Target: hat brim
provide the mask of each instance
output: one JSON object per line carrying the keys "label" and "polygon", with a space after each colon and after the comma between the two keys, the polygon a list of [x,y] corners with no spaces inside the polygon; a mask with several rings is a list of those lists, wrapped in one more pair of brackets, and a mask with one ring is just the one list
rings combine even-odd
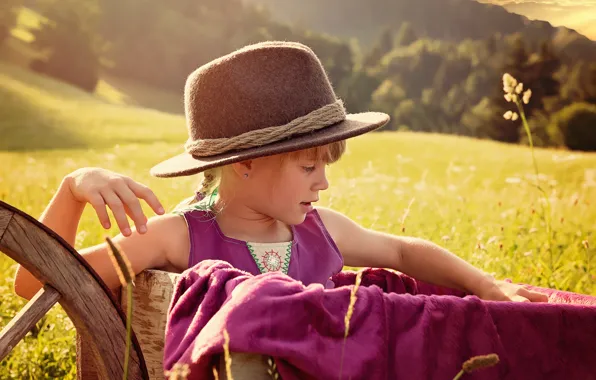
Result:
{"label": "hat brim", "polygon": [[209,157],[197,157],[185,152],[161,162],[153,167],[150,171],[151,176],[166,178],[193,175],[208,169],[250,159],[295,151],[328,144],[334,142],[358,136],[382,127],[389,121],[389,115],[377,112],[367,112],[355,114],[348,114],[344,121],[313,132],[277,142],[240,151],[226,153]]}

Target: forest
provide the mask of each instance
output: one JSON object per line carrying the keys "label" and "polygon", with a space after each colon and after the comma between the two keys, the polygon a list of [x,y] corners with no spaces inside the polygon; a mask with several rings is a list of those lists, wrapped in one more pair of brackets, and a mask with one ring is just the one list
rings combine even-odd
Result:
{"label": "forest", "polygon": [[35,36],[31,44],[40,54],[30,65],[31,69],[93,92],[103,72],[108,73],[181,94],[186,75],[202,64],[250,43],[272,39],[298,41],[309,45],[321,59],[337,92],[351,112],[374,110],[391,114],[391,121],[384,129],[453,134],[512,143],[526,143],[526,135],[520,124],[502,118],[511,105],[504,99],[501,79],[504,73],[510,74],[532,90],[532,98],[524,108],[537,145],[596,151],[596,43],[573,31],[554,28],[544,22],[530,21],[494,5],[482,4],[469,0],[375,1],[337,0],[323,2],[303,1],[301,13],[295,15],[297,1],[217,0],[159,2],[155,0],[4,0],[0,6],[0,43],[6,40],[17,19],[19,9],[27,7],[44,16],[45,20],[39,28],[30,32]]}

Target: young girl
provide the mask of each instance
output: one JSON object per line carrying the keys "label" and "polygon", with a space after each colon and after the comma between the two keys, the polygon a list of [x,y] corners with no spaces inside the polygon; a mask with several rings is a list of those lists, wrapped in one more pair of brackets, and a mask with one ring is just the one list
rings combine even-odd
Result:
{"label": "young girl", "polygon": [[[494,279],[443,248],[422,239],[402,237],[363,228],[339,212],[315,205],[321,192],[327,189],[326,166],[340,159],[345,149],[346,140],[381,127],[389,120],[386,114],[371,112],[348,115],[336,96],[320,61],[310,48],[298,43],[284,42],[267,42],[248,46],[202,66],[189,76],[185,90],[185,106],[188,134],[184,152],[155,166],[151,174],[160,177],[188,176],[203,172],[204,180],[196,196],[172,213],[166,214],[160,202],[150,189],[128,177],[100,168],[82,168],[66,176],[40,220],[73,246],[80,217],[87,203],[92,205],[105,229],[111,227],[106,207],[110,208],[121,231],[114,239],[128,256],[135,274],[152,267],[181,273],[204,259],[220,259],[255,275],[268,271],[281,271],[307,285],[317,282],[328,288],[333,287],[330,277],[341,270],[343,266],[392,268],[423,281],[466,291],[486,300],[521,301],[547,301],[547,296],[514,284]],[[80,250],[81,254],[111,288],[119,286],[117,275],[109,258],[106,243]],[[22,297],[31,298],[42,285],[28,272],[20,266],[15,277],[15,291]],[[158,215],[147,219],[142,210],[139,199],[145,200]],[[127,214],[134,222],[136,228],[130,229]]]}

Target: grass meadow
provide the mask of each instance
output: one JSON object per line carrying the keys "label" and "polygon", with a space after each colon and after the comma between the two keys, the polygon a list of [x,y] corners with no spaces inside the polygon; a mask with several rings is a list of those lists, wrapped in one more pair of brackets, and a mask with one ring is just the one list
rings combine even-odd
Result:
{"label": "grass meadow", "polygon": [[[510,145],[453,136],[390,132],[381,132],[352,139],[342,160],[329,168],[331,188],[322,194],[320,203],[343,212],[365,226],[389,233],[421,237],[439,244],[498,278],[592,295],[596,295],[595,230],[596,226],[596,155],[558,150],[536,150],[540,182],[551,200],[552,244],[550,248],[540,193],[533,184],[535,179],[529,147]],[[180,97],[109,80],[103,81],[97,94],[91,95],[50,79],[33,74],[11,59],[0,62],[0,199],[36,217],[41,214],[64,176],[80,167],[99,166],[128,175],[152,188],[165,206],[170,209],[193,192],[200,178],[157,179],[149,175],[150,166],[181,151],[186,134]],[[0,379],[75,378],[75,331],[60,306],[56,306],[0,365]],[[16,263],[0,254],[0,329],[26,304],[11,290]],[[89,205],[82,216],[75,249],[97,244],[107,235],[117,235],[117,228],[105,232]],[[162,109],[145,108],[160,103]],[[153,215],[147,205],[143,204],[148,216]]]}

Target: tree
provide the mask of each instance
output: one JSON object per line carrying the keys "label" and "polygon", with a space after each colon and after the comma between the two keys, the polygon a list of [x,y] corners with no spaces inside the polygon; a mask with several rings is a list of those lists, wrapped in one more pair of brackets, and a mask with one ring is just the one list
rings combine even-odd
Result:
{"label": "tree", "polygon": [[395,46],[400,47],[405,47],[410,45],[419,39],[418,38],[411,23],[406,21],[407,22],[403,22],[397,34],[395,41]]}
{"label": "tree", "polygon": [[560,89],[560,82],[554,77],[561,67],[561,62],[554,52],[552,46],[548,41],[544,41],[541,45],[539,53],[535,54],[528,62],[525,73],[523,75],[523,82],[527,88],[531,88],[532,92],[532,96],[529,104],[524,107],[527,116],[532,117],[534,110],[538,111],[545,108],[545,99],[549,97],[558,96]]}
{"label": "tree", "polygon": [[596,103],[596,63],[589,63],[584,61],[580,61],[564,72],[560,80],[561,82],[561,99],[567,104],[578,102]]}
{"label": "tree", "polygon": [[22,0],[3,0],[0,3],[0,46],[8,37],[12,29],[16,24],[18,12],[19,9],[22,4]]}
{"label": "tree", "polygon": [[393,30],[389,27],[385,27],[382,32],[378,40],[371,50],[365,57],[363,63],[363,67],[374,67],[378,65],[380,60],[388,53],[393,49],[394,45],[394,34]]}
{"label": "tree", "polygon": [[35,40],[33,44],[44,53],[45,58],[37,59],[30,64],[32,69],[72,84],[90,92],[94,91],[99,80],[100,62],[100,57],[105,48],[104,44],[96,30],[96,22],[99,9],[94,0],[70,0],[66,1],[50,0],[40,0],[38,4],[42,14],[49,20],[44,22],[39,30],[34,31]]}
{"label": "tree", "polygon": [[585,103],[575,103],[563,109],[553,116],[554,129],[559,131],[563,137],[565,145],[570,149],[574,150],[591,151],[596,151],[596,105]]}

